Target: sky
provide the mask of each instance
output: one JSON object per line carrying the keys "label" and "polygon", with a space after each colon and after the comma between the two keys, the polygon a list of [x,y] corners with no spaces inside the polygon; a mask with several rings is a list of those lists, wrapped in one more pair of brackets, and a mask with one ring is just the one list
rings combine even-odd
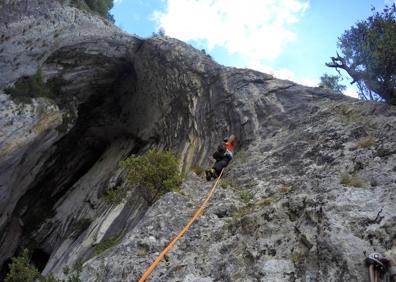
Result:
{"label": "sky", "polygon": [[[372,7],[379,11],[383,9],[385,5],[395,3],[395,0],[242,0],[114,0],[114,6],[111,12],[114,16],[116,25],[128,33],[144,37],[149,37],[163,27],[166,35],[177,38],[190,44],[199,49],[205,49],[218,63],[228,66],[249,68],[271,74],[282,79],[288,79],[307,86],[317,86],[323,73],[337,75],[335,69],[326,67],[325,63],[330,61],[330,57],[336,55],[338,38],[355,23],[372,15]],[[344,79],[342,83],[348,87],[344,94],[357,97],[357,91],[355,87],[350,85],[350,80],[346,73],[342,71]]]}

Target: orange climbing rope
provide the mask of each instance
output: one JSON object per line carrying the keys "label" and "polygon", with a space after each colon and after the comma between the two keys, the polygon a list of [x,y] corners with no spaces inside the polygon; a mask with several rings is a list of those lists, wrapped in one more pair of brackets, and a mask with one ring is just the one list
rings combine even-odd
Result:
{"label": "orange climbing rope", "polygon": [[191,219],[173,240],[160,254],[156,259],[145,272],[140,279],[139,282],[144,282],[149,276],[155,268],[160,262],[166,254],[174,245],[184,234],[189,228],[199,217],[202,213],[208,202],[212,196],[215,190],[217,185],[221,178],[223,173],[224,168],[220,174],[205,200],[204,200],[200,206],[193,215]]}

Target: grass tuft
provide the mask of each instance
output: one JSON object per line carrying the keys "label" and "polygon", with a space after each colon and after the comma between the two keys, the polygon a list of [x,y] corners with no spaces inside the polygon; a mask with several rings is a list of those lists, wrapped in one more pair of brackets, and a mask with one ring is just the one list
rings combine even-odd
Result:
{"label": "grass tuft", "polygon": [[122,234],[120,234],[105,240],[94,246],[96,255],[98,255],[102,253],[108,249],[117,245],[121,242],[122,238]]}
{"label": "grass tuft", "polygon": [[350,187],[363,187],[364,185],[364,181],[358,177],[356,176],[352,176],[348,174],[342,174],[340,180],[340,184]]}
{"label": "grass tuft", "polygon": [[377,144],[377,139],[375,137],[371,136],[365,136],[360,138],[357,143],[358,147],[363,148],[369,148]]}
{"label": "grass tuft", "polygon": [[270,197],[266,198],[264,198],[260,200],[259,199],[256,203],[257,206],[267,206],[272,204],[273,203],[273,199]]}
{"label": "grass tuft", "polygon": [[240,195],[241,200],[246,204],[250,202],[254,197],[254,194],[252,192],[244,190],[239,193]]}
{"label": "grass tuft", "polygon": [[122,187],[117,186],[117,187],[114,188],[107,191],[103,194],[102,198],[105,203],[109,205],[117,205],[119,204],[126,199],[127,195],[127,189]]}
{"label": "grass tuft", "polygon": [[281,185],[278,189],[279,192],[282,193],[286,194],[287,193],[291,190],[291,186],[289,185]]}
{"label": "grass tuft", "polygon": [[195,166],[190,169],[197,175],[200,176],[204,173],[205,169],[203,167],[199,166]]}

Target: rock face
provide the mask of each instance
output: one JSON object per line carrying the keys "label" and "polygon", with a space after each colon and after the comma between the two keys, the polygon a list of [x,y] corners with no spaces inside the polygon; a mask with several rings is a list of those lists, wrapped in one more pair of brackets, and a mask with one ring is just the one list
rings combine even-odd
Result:
{"label": "rock face", "polygon": [[[185,224],[211,185],[190,171],[191,166],[207,166],[207,159],[225,135],[234,133],[239,141],[236,156],[205,213],[176,245],[152,275],[152,281],[367,281],[366,270],[362,262],[366,252],[383,251],[392,247],[396,239],[396,211],[394,191],[396,187],[396,107],[359,101],[315,88],[305,87],[251,70],[223,67],[201,52],[182,42],[165,36],[145,39],[125,34],[106,21],[55,1],[6,1],[0,4],[0,90],[0,263],[5,273],[9,259],[22,247],[29,247],[33,253],[32,261],[44,274],[53,273],[62,278],[64,267],[79,261],[84,262],[81,281],[136,281],[157,255]],[[125,201],[118,205],[108,205],[103,199],[104,192],[115,187],[126,187],[125,171],[117,166],[119,161],[132,154],[143,153],[152,147],[172,148],[181,157],[181,168],[187,176],[181,193],[167,193],[150,208],[137,189],[130,191]],[[41,74],[51,96],[37,98],[28,90],[22,102],[13,91],[37,73]],[[115,245],[99,255],[96,246],[110,241]]]}

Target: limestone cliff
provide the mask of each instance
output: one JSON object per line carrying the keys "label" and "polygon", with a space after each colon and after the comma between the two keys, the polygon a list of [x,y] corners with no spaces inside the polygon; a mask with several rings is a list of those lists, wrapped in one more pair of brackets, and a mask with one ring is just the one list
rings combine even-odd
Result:
{"label": "limestone cliff", "polygon": [[[396,240],[396,210],[394,193],[396,186],[396,107],[377,103],[363,102],[315,88],[305,87],[251,70],[224,67],[213,61],[210,57],[182,42],[166,37],[144,39],[124,33],[105,20],[54,1],[16,1],[0,3],[0,264],[4,266],[20,247],[27,246],[33,251],[32,261],[44,274],[53,273],[62,277],[64,267],[80,260],[84,262],[81,281],[130,281],[136,279],[183,226],[211,185],[190,171],[191,166],[204,166],[216,145],[226,134],[234,133],[238,139],[237,156],[227,171],[223,183],[205,213],[169,254],[167,258],[153,274],[153,281],[367,281],[363,260],[366,252],[390,249]],[[168,193],[150,208],[140,195],[139,189],[130,192],[125,202],[116,206],[105,204],[102,196],[107,189],[126,186],[125,173],[118,165],[119,161],[134,153],[143,153],[150,147],[170,148],[180,155],[182,169],[187,176],[181,193]],[[37,73],[42,76],[48,96],[21,91],[23,85],[29,85]],[[117,245],[98,255],[94,246],[109,239],[117,241]]]}

